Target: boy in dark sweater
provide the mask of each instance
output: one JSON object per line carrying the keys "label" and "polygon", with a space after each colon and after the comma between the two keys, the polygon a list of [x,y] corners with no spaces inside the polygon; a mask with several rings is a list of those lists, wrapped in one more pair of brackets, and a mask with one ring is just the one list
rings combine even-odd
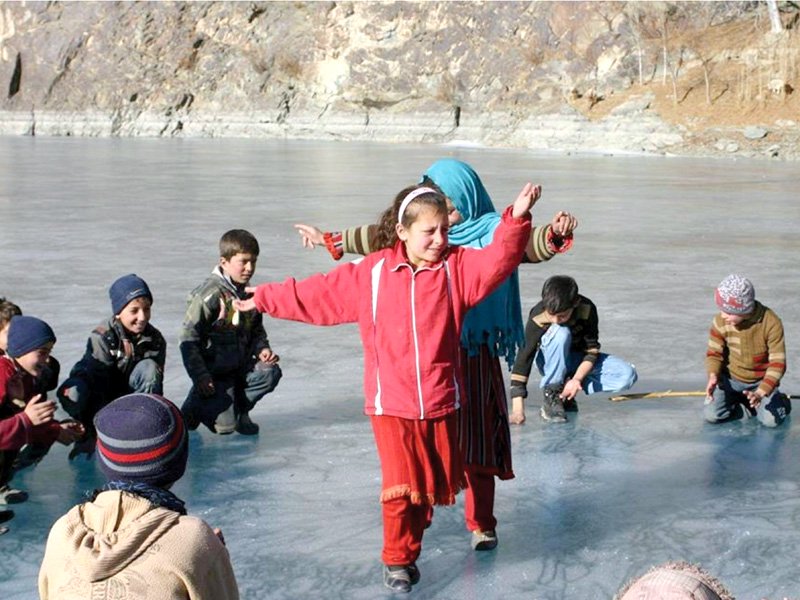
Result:
{"label": "boy in dark sweater", "polygon": [[749,279],[733,274],[725,278],[716,289],[715,300],[719,311],[714,318],[710,329],[705,362],[708,378],[704,411],[705,420],[711,423],[719,423],[755,415],[760,423],[768,427],[777,427],[791,411],[790,399],[777,390],[786,368],[786,358],[783,326],[781,320],[772,310],[755,300],[754,288]]}
{"label": "boy in dark sweater", "polygon": [[83,358],[74,365],[67,380],[59,387],[57,394],[62,406],[70,416],[87,425],[87,435],[71,450],[70,459],[83,452],[89,457],[94,452],[96,437],[92,424],[95,414],[114,399],[133,392],[162,394],[164,365],[166,356],[166,342],[160,332],[150,322],[153,297],[145,281],[134,274],[129,274],[116,280],[109,289],[112,311],[112,316],[97,326],[90,335]]}
{"label": "boy in dark sweater", "polygon": [[236,229],[225,233],[219,241],[220,261],[206,281],[191,292],[180,336],[180,348],[184,365],[193,383],[192,387],[181,409],[189,429],[196,429],[201,422],[217,434],[229,434],[236,431],[244,435],[256,435],[260,427],[249,418],[249,413],[260,399],[276,387],[282,374],[278,365],[279,357],[271,350],[260,312],[238,312],[233,305],[234,300],[243,300],[252,297],[245,290],[254,272],[259,253],[259,244],[249,231]]}
{"label": "boy in dark sweater", "polygon": [[518,353],[511,375],[512,414],[509,419],[511,423],[520,424],[525,421],[524,400],[527,396],[527,384],[534,360],[542,377],[540,386],[543,390],[542,418],[547,421],[566,422],[565,411],[577,411],[576,395],[581,389],[588,394],[603,392],[618,392],[629,388],[638,380],[634,366],[615,356],[600,352],[597,309],[591,300],[579,294],[577,284],[573,278],[566,276],[552,276],[544,283],[541,301],[531,309],[525,332],[525,347]]}

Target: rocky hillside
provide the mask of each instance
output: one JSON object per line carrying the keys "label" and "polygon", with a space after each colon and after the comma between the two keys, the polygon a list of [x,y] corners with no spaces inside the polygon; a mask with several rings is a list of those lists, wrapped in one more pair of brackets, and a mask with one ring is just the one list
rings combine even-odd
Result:
{"label": "rocky hillside", "polygon": [[783,31],[772,33],[765,2],[710,2],[187,2],[0,2],[0,133],[18,135],[184,136],[239,136],[427,142],[453,141],[567,151],[643,152],[800,158],[800,10],[795,2],[778,2]]}

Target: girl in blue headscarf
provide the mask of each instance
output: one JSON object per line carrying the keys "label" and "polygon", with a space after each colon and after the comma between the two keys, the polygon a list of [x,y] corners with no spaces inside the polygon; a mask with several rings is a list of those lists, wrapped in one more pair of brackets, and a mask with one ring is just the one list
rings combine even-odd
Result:
{"label": "girl in blue headscarf", "polygon": [[[510,479],[514,477],[511,458],[509,422],[504,378],[500,364],[501,357],[512,367],[518,349],[525,344],[518,275],[515,271],[499,288],[466,315],[461,340],[465,389],[460,413],[459,438],[463,453],[468,486],[465,499],[465,519],[468,530],[472,532],[471,545],[476,550],[491,550],[497,546],[496,521],[494,514],[495,478]],[[449,244],[482,248],[491,242],[500,217],[477,173],[466,163],[453,159],[441,159],[432,164],[424,173],[421,181],[436,185],[448,199],[450,229]],[[345,253],[365,254],[380,248],[385,234],[374,225],[357,227],[340,232],[324,232],[312,226],[300,224],[295,226],[303,237],[304,246],[325,245],[336,261]],[[569,213],[561,211],[544,227],[532,227],[524,262],[543,262],[569,249],[577,222]]]}

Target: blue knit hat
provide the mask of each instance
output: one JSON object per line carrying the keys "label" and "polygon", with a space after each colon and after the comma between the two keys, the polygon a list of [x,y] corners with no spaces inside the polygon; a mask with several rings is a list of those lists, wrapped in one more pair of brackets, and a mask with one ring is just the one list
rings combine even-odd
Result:
{"label": "blue knit hat", "polygon": [[118,398],[99,411],[93,420],[97,433],[97,451],[99,466],[109,481],[124,481],[145,483],[162,487],[181,478],[184,473],[188,456],[188,436],[181,413],[173,403],[161,396],[154,394],[135,393]]}
{"label": "blue knit hat", "polygon": [[113,314],[118,315],[125,307],[129,303],[133,300],[139,297],[147,297],[152,304],[153,298],[149,288],[144,280],[134,274],[128,274],[116,280],[111,286],[109,290],[109,294],[112,306]]}
{"label": "blue knit hat", "polygon": [[47,323],[35,317],[18,315],[12,318],[9,325],[7,354],[13,358],[17,358],[48,344],[56,342],[56,337],[52,329]]}

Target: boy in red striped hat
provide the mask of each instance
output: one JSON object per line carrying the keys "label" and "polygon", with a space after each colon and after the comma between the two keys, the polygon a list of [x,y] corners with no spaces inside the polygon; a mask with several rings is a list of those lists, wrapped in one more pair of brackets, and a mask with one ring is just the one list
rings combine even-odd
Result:
{"label": "boy in red striped hat", "polygon": [[773,311],[756,300],[753,284],[741,275],[731,274],[720,283],[715,292],[715,301],[720,311],[714,318],[710,330],[705,362],[708,378],[704,411],[705,420],[711,423],[719,423],[754,416],[766,427],[775,427],[780,424],[791,411],[790,399],[777,390],[786,368],[786,360],[783,325],[780,319]]}
{"label": "boy in red striped hat", "polygon": [[100,410],[95,417],[98,463],[108,481],[89,501],[74,507],[54,524],[49,535],[38,583],[40,599],[78,600],[90,597],[106,598],[112,589],[115,597],[145,600],[177,599],[194,600],[238,600],[239,594],[229,555],[219,530],[213,530],[201,519],[187,515],[184,502],[169,490],[184,474],[188,456],[188,435],[182,414],[172,402],[156,394],[135,393],[118,398]]}

